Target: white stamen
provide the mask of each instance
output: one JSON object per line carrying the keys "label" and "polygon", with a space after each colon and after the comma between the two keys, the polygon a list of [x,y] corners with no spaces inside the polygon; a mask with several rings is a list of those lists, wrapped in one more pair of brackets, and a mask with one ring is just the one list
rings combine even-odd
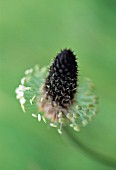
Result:
{"label": "white stamen", "polygon": [[19,99],[20,99],[24,96],[24,92],[23,91],[19,91],[17,94],[16,98]]}
{"label": "white stamen", "polygon": [[42,115],[38,114],[38,121],[41,121],[41,116]]}
{"label": "white stamen", "polygon": [[42,116],[42,118],[44,122],[45,124],[46,122],[46,120],[44,116]]}
{"label": "white stamen", "polygon": [[32,116],[36,118],[37,118],[37,115],[33,113],[32,112]]}
{"label": "white stamen", "polygon": [[33,71],[32,67],[31,69],[29,69],[25,71],[25,75],[31,74]]}
{"label": "white stamen", "polygon": [[32,98],[31,100],[30,98],[30,103],[32,106],[33,102],[34,98],[35,100],[35,94]]}
{"label": "white stamen", "polygon": [[25,91],[25,86],[23,85],[19,85],[19,91]]}
{"label": "white stamen", "polygon": [[22,107],[23,112],[26,112],[25,108],[23,104],[21,104],[21,109]]}
{"label": "white stamen", "polygon": [[33,88],[29,87],[25,87],[25,90],[31,90]]}
{"label": "white stamen", "polygon": [[78,132],[80,131],[80,127],[77,125],[78,126],[74,126],[74,130]]}
{"label": "white stamen", "polygon": [[58,130],[59,134],[62,134],[62,132],[59,128]]}
{"label": "white stamen", "polygon": [[19,88],[20,87],[16,88],[15,92],[17,95],[20,91]]}
{"label": "white stamen", "polygon": [[24,85],[26,81],[26,77],[23,77],[21,80],[21,84]]}
{"label": "white stamen", "polygon": [[50,126],[55,127],[57,127],[55,124],[51,123],[50,122]]}
{"label": "white stamen", "polygon": [[59,112],[58,117],[58,118],[62,118],[62,112]]}
{"label": "white stamen", "polygon": [[41,98],[40,100],[42,103],[43,99],[43,98]]}
{"label": "white stamen", "polygon": [[21,98],[20,101],[21,105],[24,105],[26,101],[26,99],[25,98]]}
{"label": "white stamen", "polygon": [[70,124],[70,127],[74,127],[74,124]]}
{"label": "white stamen", "polygon": [[31,90],[31,87],[26,87],[23,85],[19,85],[19,86],[16,90],[16,91],[14,92],[19,93],[20,91]]}

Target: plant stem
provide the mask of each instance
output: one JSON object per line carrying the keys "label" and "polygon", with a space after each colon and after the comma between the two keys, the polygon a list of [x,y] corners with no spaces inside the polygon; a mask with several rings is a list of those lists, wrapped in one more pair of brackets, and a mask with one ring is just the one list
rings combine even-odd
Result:
{"label": "plant stem", "polygon": [[83,151],[93,159],[101,163],[114,168],[116,169],[116,161],[115,159],[103,154],[96,151],[92,149],[85,144],[76,137],[78,136],[74,136],[67,128],[64,128],[64,131],[65,133],[68,137],[69,139],[70,137],[70,141],[73,142],[74,145],[79,148]]}

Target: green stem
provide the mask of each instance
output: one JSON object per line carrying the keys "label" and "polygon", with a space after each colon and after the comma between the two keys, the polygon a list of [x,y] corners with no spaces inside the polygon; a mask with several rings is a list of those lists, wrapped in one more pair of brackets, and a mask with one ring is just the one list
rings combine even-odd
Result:
{"label": "green stem", "polygon": [[70,137],[71,143],[72,141],[74,145],[79,148],[92,158],[97,161],[108,166],[112,167],[116,169],[116,161],[115,159],[103,154],[96,151],[87,146],[85,145],[87,144],[85,144],[76,137],[78,136],[74,136],[67,128],[64,128],[65,133],[68,137],[69,139]]}

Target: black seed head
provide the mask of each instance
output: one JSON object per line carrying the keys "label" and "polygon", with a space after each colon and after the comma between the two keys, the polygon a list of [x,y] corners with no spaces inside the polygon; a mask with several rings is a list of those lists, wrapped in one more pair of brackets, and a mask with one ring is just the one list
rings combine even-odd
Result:
{"label": "black seed head", "polygon": [[48,97],[59,106],[64,107],[65,107],[69,106],[72,102],[74,98],[75,92],[76,94],[77,82],[77,67],[76,57],[70,49],[64,49],[58,54],[54,60],[54,61],[50,67],[49,72],[49,74],[47,78],[46,79],[45,85],[45,89],[47,96]]}

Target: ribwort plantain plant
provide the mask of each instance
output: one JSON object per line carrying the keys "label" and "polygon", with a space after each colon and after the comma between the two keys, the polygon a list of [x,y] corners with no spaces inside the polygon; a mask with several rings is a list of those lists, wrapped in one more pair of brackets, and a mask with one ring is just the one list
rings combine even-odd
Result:
{"label": "ribwort plantain plant", "polygon": [[21,83],[16,90],[16,97],[19,101],[24,112],[28,112],[32,114],[33,117],[37,118],[39,122],[42,120],[46,123],[50,124],[50,126],[57,128],[59,133],[62,134],[62,127],[68,125],[76,131],[80,131],[81,126],[86,126],[93,118],[96,114],[97,110],[97,97],[94,93],[94,85],[90,79],[84,78],[80,83],[78,76],[79,76],[78,61],[76,56],[72,50],[68,49],[64,49],[59,52],[48,69],[44,67],[40,69],[37,65],[35,67],[25,71],[25,76],[21,79]]}
{"label": "ribwort plantain plant", "polygon": [[97,108],[98,100],[97,96],[94,93],[95,87],[91,80],[87,78],[82,78],[81,82],[78,77],[79,75],[78,63],[76,55],[69,49],[64,49],[54,58],[52,63],[49,68],[45,67],[41,68],[37,65],[32,68],[25,71],[25,74],[21,81],[20,85],[16,89],[16,97],[19,101],[24,112],[30,113],[33,117],[37,118],[39,122],[43,119],[43,122],[48,123],[52,127],[57,128],[58,132],[62,135],[62,127],[64,127],[64,131],[67,136],[71,139],[74,145],[83,150],[89,155],[93,158],[101,163],[106,164],[111,167],[116,168],[116,161],[115,159],[91,149],[87,146],[69,131],[66,127],[68,125],[78,132],[82,126],[86,126],[90,122],[92,121],[97,112]]}

